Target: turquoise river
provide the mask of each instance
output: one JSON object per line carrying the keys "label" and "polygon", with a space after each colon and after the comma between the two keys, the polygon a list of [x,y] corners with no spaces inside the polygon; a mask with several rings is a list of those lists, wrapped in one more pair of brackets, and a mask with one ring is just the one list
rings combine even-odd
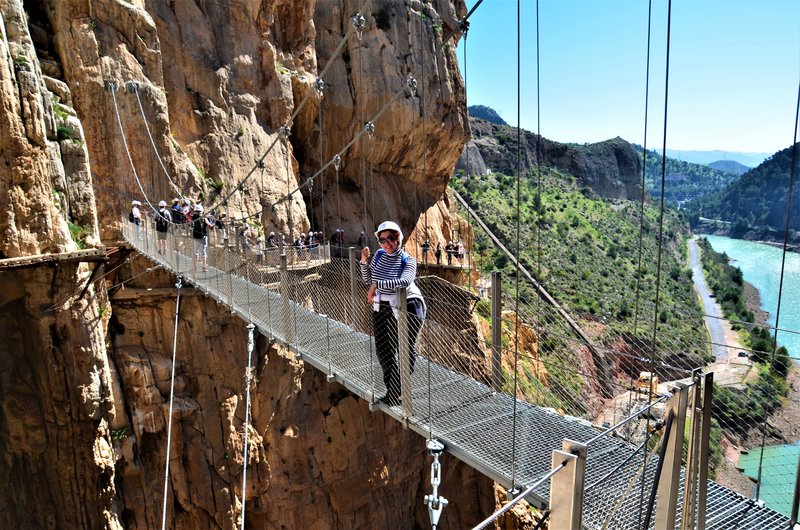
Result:
{"label": "turquoise river", "polygon": [[[732,260],[731,264],[742,269],[744,279],[759,290],[762,308],[769,313],[769,324],[775,327],[778,302],[783,251],[779,248],[754,242],[709,235],[705,236],[716,252],[725,252]],[[763,458],[761,497],[767,505],[785,514],[790,515],[800,445],[800,441],[792,445],[766,446]],[[787,348],[796,363],[800,357],[800,253],[786,252],[777,339],[779,343]],[[748,454],[741,455],[738,466],[751,478],[757,478],[761,451],[753,450]]]}

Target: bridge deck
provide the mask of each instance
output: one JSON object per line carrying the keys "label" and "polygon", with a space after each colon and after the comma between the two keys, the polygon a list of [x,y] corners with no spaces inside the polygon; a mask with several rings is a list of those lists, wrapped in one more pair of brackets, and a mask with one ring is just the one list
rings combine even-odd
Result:
{"label": "bridge deck", "polygon": [[[380,406],[383,411],[426,438],[431,434],[444,444],[448,452],[505,487],[515,486],[524,489],[550,471],[552,450],[561,448],[563,438],[585,442],[600,432],[584,420],[563,416],[550,409],[542,408],[494,391],[476,380],[429,360],[423,342],[421,355],[411,376],[413,412],[406,418],[401,408]],[[210,265],[207,272],[194,272],[191,257],[174,249],[163,255],[156,252],[154,235],[142,227],[142,240],[137,239],[128,223],[124,223],[127,238],[136,249],[171,271],[184,274],[189,282],[247,321],[256,325],[261,333],[287,346],[299,357],[370,403],[385,392],[372,336],[308,308],[308,300],[298,303],[280,294],[288,286],[272,277],[270,287],[248,281],[246,272],[226,259]],[[768,508],[757,505],[731,490],[709,481],[707,514],[708,528],[788,528],[788,519]],[[638,456],[597,487],[586,492],[583,521],[586,528],[600,528],[632,480],[640,484],[635,475],[643,457]],[[586,484],[591,485],[629,457],[635,447],[621,439],[605,436],[588,448]],[[631,490],[637,492],[614,516],[611,528],[634,528],[640,511],[639,495],[640,485]],[[545,483],[528,497],[529,502],[541,508],[548,504],[549,484]],[[653,473],[652,464],[644,474],[648,493]]]}

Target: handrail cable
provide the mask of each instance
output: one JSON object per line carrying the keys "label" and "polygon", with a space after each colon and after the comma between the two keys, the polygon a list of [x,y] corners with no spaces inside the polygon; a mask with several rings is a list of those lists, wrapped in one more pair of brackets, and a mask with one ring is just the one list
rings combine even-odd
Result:
{"label": "handrail cable", "polygon": [[657,400],[649,404],[645,407],[637,412],[620,421],[614,425],[607,428],[596,436],[584,443],[588,446],[590,445],[614,431],[618,428],[626,424],[635,419],[642,414],[648,411],[656,405],[672,397],[672,393],[666,393]]}
{"label": "handrail cable", "polygon": [[[512,421],[512,432],[511,483],[512,491],[516,486],[516,453],[517,413],[518,372],[519,350],[519,332],[520,322],[519,315],[520,293],[520,264],[518,260],[515,278],[515,312],[517,316],[514,328],[514,367]],[[521,59],[520,0],[517,0],[517,119],[517,157],[516,218],[516,255],[520,254],[521,250],[520,241],[520,229],[521,223],[520,214],[521,180]]]}
{"label": "handrail cable", "polygon": [[173,338],[172,366],[171,371],[169,409],[167,421],[167,442],[165,464],[162,515],[162,520],[161,529],[166,530],[167,496],[168,492],[171,446],[172,420],[173,413],[174,393],[176,359],[178,328],[179,319],[180,297],[182,285],[183,275],[179,273],[175,286],[177,290],[176,299],[175,320]]}
{"label": "handrail cable", "polygon": [[[776,313],[775,327],[778,327],[780,318],[785,270],[792,205],[792,197],[797,157],[798,118],[800,118],[800,84],[799,86],[795,115],[789,185],[787,192],[787,204],[784,231],[784,239],[782,249],[781,266]],[[761,482],[766,435],[767,414],[764,414],[761,431],[762,437],[760,446],[759,467],[755,493],[756,500],[760,499]],[[777,339],[778,333],[776,329],[772,342],[772,364],[774,365],[777,348]],[[794,499],[792,510],[793,520],[797,520],[797,499]]]}
{"label": "handrail cable", "polygon": [[640,450],[642,450],[648,443],[656,430],[660,430],[660,427],[657,423],[654,427],[653,432],[648,432],[643,442],[621,462],[602,477],[598,479],[590,485],[585,487],[584,494],[598,485],[604,483],[609,478],[616,473],[636,456]]}
{"label": "handrail cable", "polygon": [[[657,440],[652,449],[648,453],[648,457],[638,469],[636,473],[632,475],[624,492],[618,498],[612,510],[609,511],[600,530],[607,530],[614,517],[627,498],[637,480],[641,480],[645,483],[644,474],[646,467],[646,460],[654,457],[657,452],[663,447],[666,436],[662,436]],[[636,529],[641,527],[637,524]],[[640,516],[641,508],[638,512]]]}
{"label": "handrail cable", "polygon": [[564,461],[523,491],[517,495],[511,500],[507,502],[504,506],[495,512],[486,519],[474,527],[473,530],[479,530],[484,528],[494,521],[528,495],[535,489],[543,484],[560,471],[566,467],[567,463],[568,462]]}
{"label": "handrail cable", "polygon": [[[667,448],[669,444],[663,441],[668,441],[671,433],[672,424],[675,416],[675,412],[671,411],[667,418],[663,437],[662,438],[661,452],[657,464],[651,488],[650,496],[643,526],[642,528],[647,529],[650,527],[650,523],[656,499],[656,496],[665,458]],[[682,436],[677,439],[677,443],[682,444]]]}
{"label": "handrail cable", "polygon": [[[225,196],[221,202],[225,202],[237,191],[241,190],[244,183],[263,163],[266,157],[281,137],[279,133],[264,153],[258,158],[253,166],[245,176],[239,182],[229,194]],[[323,79],[328,70],[334,62],[332,59],[338,56],[355,27],[351,25],[339,42],[322,71],[318,74],[317,78]],[[301,102],[295,109],[285,124],[282,128],[290,128],[298,114],[300,113],[308,100],[313,90],[308,90]],[[358,12],[362,14],[369,5],[372,0],[365,0]],[[212,209],[217,207],[215,204]]]}

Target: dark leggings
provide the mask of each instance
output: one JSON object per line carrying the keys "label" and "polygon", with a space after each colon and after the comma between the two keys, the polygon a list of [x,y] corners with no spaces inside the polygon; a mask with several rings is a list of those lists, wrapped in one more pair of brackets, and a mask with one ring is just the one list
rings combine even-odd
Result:
{"label": "dark leggings", "polygon": [[[381,303],[379,311],[373,311],[373,325],[377,356],[381,366],[388,397],[399,399],[401,392],[401,382],[398,364],[398,320],[394,317],[391,307],[388,303]],[[415,345],[422,326],[425,314],[423,302],[419,299],[412,298],[407,300],[409,353],[410,357],[410,368],[413,373],[416,356]]]}

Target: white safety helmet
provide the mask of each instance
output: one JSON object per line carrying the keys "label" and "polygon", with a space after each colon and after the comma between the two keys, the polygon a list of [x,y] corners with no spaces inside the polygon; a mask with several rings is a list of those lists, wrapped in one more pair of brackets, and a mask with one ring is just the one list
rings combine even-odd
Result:
{"label": "white safety helmet", "polygon": [[194,211],[197,212],[202,213],[203,211],[203,207],[200,205],[198,204],[194,206]]}
{"label": "white safety helmet", "polygon": [[162,207],[166,207],[167,204],[166,201],[162,200],[159,202],[159,206]]}
{"label": "white safety helmet", "polygon": [[399,245],[402,245],[403,239],[403,234],[398,224],[392,221],[383,221],[378,227],[374,234],[377,240],[380,237],[379,234],[384,231],[387,230],[393,231],[398,233],[399,241]]}

